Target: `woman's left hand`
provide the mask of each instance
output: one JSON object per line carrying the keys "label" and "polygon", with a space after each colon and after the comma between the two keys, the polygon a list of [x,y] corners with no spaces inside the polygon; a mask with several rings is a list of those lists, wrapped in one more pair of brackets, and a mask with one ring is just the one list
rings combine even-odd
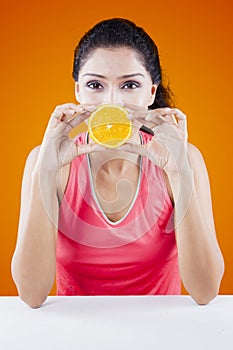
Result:
{"label": "woman's left hand", "polygon": [[151,129],[154,133],[154,135],[148,143],[144,145],[138,145],[130,140],[118,149],[133,153],[140,154],[149,158],[153,162],[164,170],[168,174],[173,174],[182,170],[186,171],[192,169],[188,158],[187,139],[188,138],[186,116],[178,108],[161,108],[146,111],[145,109],[136,106],[126,105],[126,107],[130,113],[129,117],[132,121],[135,128],[138,129],[143,125],[144,125]]}

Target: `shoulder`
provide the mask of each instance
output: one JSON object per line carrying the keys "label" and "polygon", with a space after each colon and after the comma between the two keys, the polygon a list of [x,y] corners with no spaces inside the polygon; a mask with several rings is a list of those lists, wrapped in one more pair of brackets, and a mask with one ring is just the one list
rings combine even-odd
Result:
{"label": "shoulder", "polygon": [[34,162],[38,159],[39,151],[40,153],[40,148],[41,146],[39,145],[37,146],[30,151],[27,157],[27,158],[26,162],[29,163]]}
{"label": "shoulder", "polygon": [[198,158],[203,158],[202,155],[202,154],[198,147],[193,144],[189,143],[188,144],[188,151],[190,155],[191,156],[195,158],[195,157]]}
{"label": "shoulder", "polygon": [[194,172],[201,171],[206,171],[206,167],[204,158],[200,150],[194,145],[190,143],[188,143],[188,154],[191,165],[194,171]]}
{"label": "shoulder", "polygon": [[24,177],[26,176],[30,176],[33,170],[38,158],[40,150],[40,146],[41,145],[37,146],[30,151],[26,159],[24,170]]}

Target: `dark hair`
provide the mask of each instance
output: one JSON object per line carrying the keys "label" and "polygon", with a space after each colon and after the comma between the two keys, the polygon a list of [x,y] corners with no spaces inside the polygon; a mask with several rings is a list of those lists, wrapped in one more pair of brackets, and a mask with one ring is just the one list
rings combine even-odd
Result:
{"label": "dark hair", "polygon": [[114,18],[99,22],[83,36],[75,49],[74,55],[73,74],[74,81],[78,81],[79,72],[81,68],[87,60],[89,55],[97,48],[109,48],[126,46],[135,50],[138,54],[146,70],[150,73],[153,84],[157,84],[158,86],[155,99],[153,103],[149,108],[152,109],[164,107],[171,107],[174,105],[173,100],[173,95],[168,85],[164,86],[163,76],[162,75],[159,57],[158,50],[156,45],[149,35],[145,32],[143,28],[136,26],[133,22],[126,19],[118,18]]}

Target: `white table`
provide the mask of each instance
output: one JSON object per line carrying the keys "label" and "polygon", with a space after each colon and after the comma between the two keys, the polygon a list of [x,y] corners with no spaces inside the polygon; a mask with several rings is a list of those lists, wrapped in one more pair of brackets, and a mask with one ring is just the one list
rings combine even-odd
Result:
{"label": "white table", "polygon": [[198,350],[233,350],[233,296],[218,296],[206,306],[198,306],[190,296],[104,296],[58,297],[49,297],[40,309],[32,309],[25,304],[17,297],[0,297],[0,350],[67,350],[71,349],[86,350],[167,350],[182,349],[189,350],[193,349]]}

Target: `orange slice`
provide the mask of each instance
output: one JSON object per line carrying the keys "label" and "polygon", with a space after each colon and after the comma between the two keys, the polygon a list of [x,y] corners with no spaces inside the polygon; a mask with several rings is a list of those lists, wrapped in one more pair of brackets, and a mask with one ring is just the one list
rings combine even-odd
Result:
{"label": "orange slice", "polygon": [[131,121],[127,118],[128,112],[126,109],[119,105],[115,104],[103,104],[98,107],[90,116],[88,120],[88,128],[89,134],[92,139],[95,143],[100,144],[106,147],[112,148],[116,148],[125,143],[130,137],[132,133],[132,125]]}

